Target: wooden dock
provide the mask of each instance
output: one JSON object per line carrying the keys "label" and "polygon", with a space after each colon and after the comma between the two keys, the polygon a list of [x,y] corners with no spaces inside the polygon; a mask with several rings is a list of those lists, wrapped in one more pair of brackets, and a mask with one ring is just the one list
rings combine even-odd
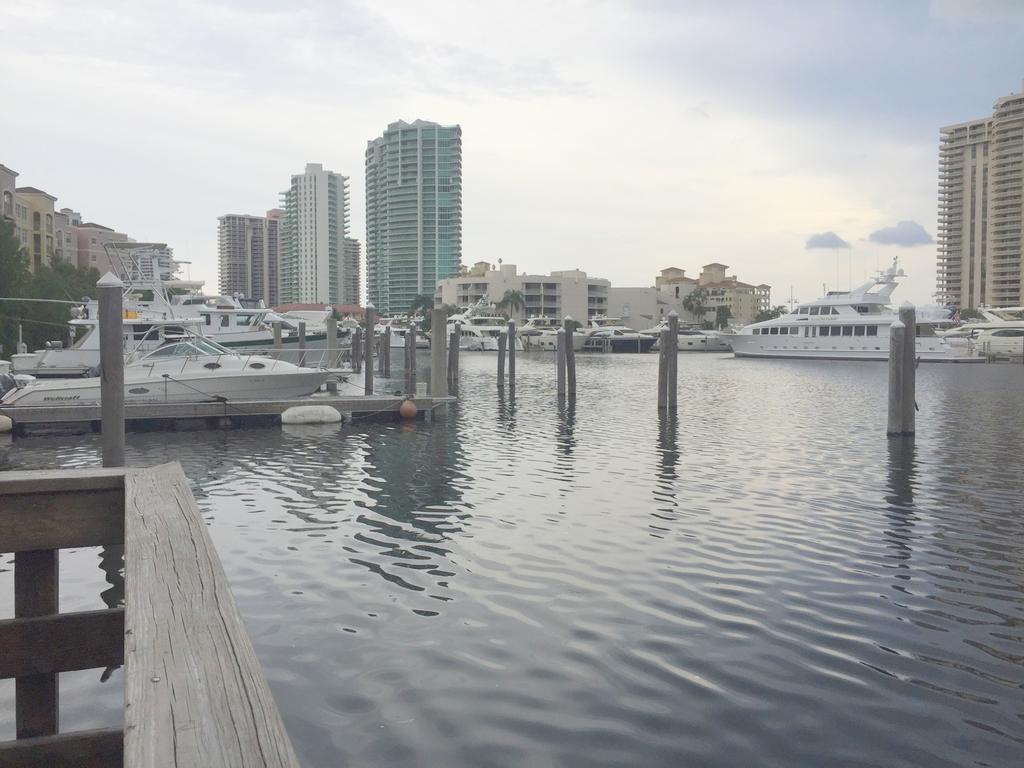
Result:
{"label": "wooden dock", "polygon": [[[332,407],[341,414],[343,422],[367,420],[393,420],[399,418],[398,409],[406,396],[356,396],[314,395],[307,398],[286,400],[242,401],[183,403],[126,403],[125,408],[125,426],[128,431],[187,430],[252,425],[279,425],[281,413],[293,407],[307,405],[324,405]],[[14,436],[44,433],[80,433],[100,430],[101,408],[99,404],[79,405],[0,407],[0,414],[12,419]],[[418,409],[418,418],[429,421],[445,412],[449,403],[456,402],[453,396],[412,398]]]}
{"label": "wooden dock", "polygon": [[[221,563],[178,463],[148,469],[72,470],[0,473],[0,552],[15,552],[15,618],[0,620],[0,678],[15,678],[16,741],[0,742],[0,766],[63,768],[73,766],[125,766],[129,768],[258,766],[292,768],[299,764],[234,601]],[[123,544],[125,553],[125,606],[95,611],[60,613],[58,607],[58,558],[60,549]],[[125,727],[60,733],[58,673],[124,664],[125,670]]]}

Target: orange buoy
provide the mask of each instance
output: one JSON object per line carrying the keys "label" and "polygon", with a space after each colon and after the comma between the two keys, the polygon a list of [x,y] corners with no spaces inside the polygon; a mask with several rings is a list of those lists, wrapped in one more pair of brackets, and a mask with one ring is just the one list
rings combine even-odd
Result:
{"label": "orange buoy", "polygon": [[400,404],[399,411],[399,415],[404,419],[411,419],[415,418],[418,412],[417,406],[415,404],[412,399],[406,399]]}

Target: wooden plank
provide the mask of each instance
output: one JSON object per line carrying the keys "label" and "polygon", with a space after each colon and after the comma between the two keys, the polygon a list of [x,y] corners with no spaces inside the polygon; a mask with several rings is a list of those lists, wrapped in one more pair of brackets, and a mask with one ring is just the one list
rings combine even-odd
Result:
{"label": "wooden plank", "polygon": [[123,664],[124,612],[121,608],[102,610],[0,620],[0,679],[56,672],[62,672]]}
{"label": "wooden plank", "polygon": [[[58,553],[54,550],[16,552],[14,578],[15,600],[15,618],[26,618],[56,614],[58,610]],[[33,675],[17,678],[15,684],[15,703],[16,737],[20,739],[55,734],[58,729],[59,688],[56,673]]]}
{"label": "wooden plank", "polygon": [[297,760],[230,591],[224,571],[178,464],[172,464],[145,471],[134,471],[126,477],[126,682],[125,764],[131,766],[297,766]]}
{"label": "wooden plank", "polygon": [[124,491],[118,489],[73,492],[39,492],[5,495],[0,506],[0,552],[19,552],[124,543]]}
{"label": "wooden plank", "polygon": [[4,495],[30,493],[49,493],[123,489],[123,479],[126,469],[86,469],[15,471],[5,471],[0,474],[0,496]]}
{"label": "wooden plank", "polygon": [[121,729],[98,729],[4,742],[0,742],[0,768],[118,768],[123,765],[123,733]]}

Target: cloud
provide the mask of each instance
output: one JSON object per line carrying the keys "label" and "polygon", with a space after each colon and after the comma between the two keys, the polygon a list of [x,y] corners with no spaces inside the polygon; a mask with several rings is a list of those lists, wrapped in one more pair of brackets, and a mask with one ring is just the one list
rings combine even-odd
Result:
{"label": "cloud", "polygon": [[933,240],[923,226],[913,221],[900,221],[895,226],[885,227],[871,233],[868,239],[872,242],[885,245],[895,245],[903,247],[931,244]]}
{"label": "cloud", "polygon": [[812,234],[807,240],[805,248],[809,249],[826,249],[849,248],[850,244],[835,233],[831,231]]}

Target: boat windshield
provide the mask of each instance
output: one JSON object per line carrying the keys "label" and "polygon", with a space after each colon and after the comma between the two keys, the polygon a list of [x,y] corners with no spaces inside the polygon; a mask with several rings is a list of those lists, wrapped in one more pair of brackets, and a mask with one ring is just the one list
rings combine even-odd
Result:
{"label": "boat windshield", "polygon": [[229,351],[217,344],[205,339],[196,338],[188,341],[182,341],[166,344],[146,355],[144,359],[168,357],[207,356],[218,356],[231,353]]}

